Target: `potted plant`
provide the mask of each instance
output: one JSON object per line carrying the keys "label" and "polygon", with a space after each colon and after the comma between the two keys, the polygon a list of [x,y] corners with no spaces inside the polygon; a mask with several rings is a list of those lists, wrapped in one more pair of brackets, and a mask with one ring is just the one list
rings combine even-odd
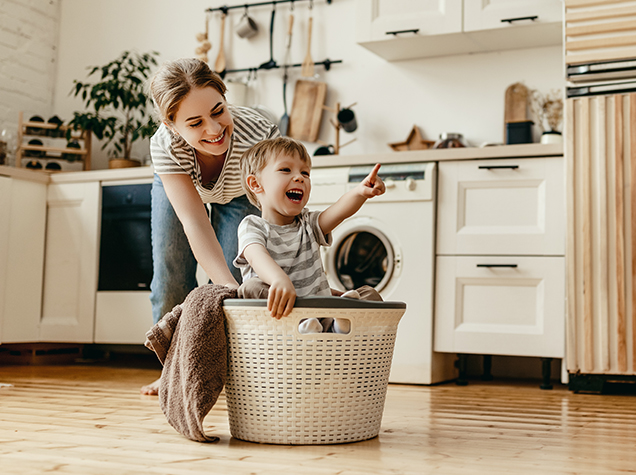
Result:
{"label": "potted plant", "polygon": [[537,123],[541,127],[542,131],[541,143],[560,143],[563,141],[561,133],[558,129],[562,123],[563,117],[563,103],[562,94],[559,89],[554,89],[548,93],[544,94],[537,90],[532,90],[531,103],[531,108],[537,119]]}
{"label": "potted plant", "polygon": [[98,139],[104,141],[102,149],[108,148],[109,168],[116,168],[132,166],[139,166],[140,162],[131,158],[132,144],[137,140],[147,138],[153,135],[157,127],[148,110],[150,100],[145,91],[145,83],[149,76],[152,67],[157,65],[156,57],[159,53],[155,52],[141,54],[125,50],[118,58],[103,66],[89,67],[88,78],[95,77],[95,82],[83,82],[76,80],[70,95],[76,97],[81,96],[89,112],[76,112],[68,124],[70,128],[66,135],[70,140],[70,130],[90,130]]}

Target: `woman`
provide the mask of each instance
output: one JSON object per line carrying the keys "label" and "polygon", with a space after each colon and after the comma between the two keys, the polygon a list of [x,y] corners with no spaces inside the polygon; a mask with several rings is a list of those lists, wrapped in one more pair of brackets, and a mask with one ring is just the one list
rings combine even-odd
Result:
{"label": "woman", "polygon": [[[238,289],[241,273],[230,264],[237,253],[237,227],[246,214],[261,214],[247,199],[240,180],[239,159],[243,152],[262,140],[280,135],[277,127],[251,109],[229,105],[225,99],[226,88],[219,76],[210,69],[206,63],[196,59],[181,59],[164,64],[153,77],[150,84],[150,93],[162,123],[151,141],[150,148],[155,174],[152,190],[152,213],[153,279],[151,285],[151,299],[154,323],[158,321],[176,305],[181,303],[192,289],[196,287],[196,267],[197,261],[214,283]],[[158,380],[140,390],[144,394],[158,394]]]}

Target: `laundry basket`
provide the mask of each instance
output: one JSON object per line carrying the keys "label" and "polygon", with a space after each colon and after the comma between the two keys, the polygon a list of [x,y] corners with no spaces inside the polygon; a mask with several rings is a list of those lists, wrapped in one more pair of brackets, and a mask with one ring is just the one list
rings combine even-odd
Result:
{"label": "laundry basket", "polygon": [[[291,315],[279,320],[272,318],[266,308],[266,300],[225,300],[224,307],[227,323],[228,345],[228,376],[225,388],[231,434],[237,439],[263,443],[299,445],[344,443],[370,439],[379,434],[398,323],[406,309],[406,304],[399,302],[369,302],[336,297],[309,297],[297,300]],[[313,317],[347,318],[351,323],[351,331],[347,334],[326,333],[300,334],[298,328],[300,320]]]}

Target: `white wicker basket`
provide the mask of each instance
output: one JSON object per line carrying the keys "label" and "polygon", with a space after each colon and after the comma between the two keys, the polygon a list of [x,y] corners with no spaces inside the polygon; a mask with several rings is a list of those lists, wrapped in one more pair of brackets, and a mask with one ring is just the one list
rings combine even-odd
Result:
{"label": "white wicker basket", "polygon": [[[238,439],[255,442],[292,445],[346,443],[374,438],[379,433],[398,323],[407,308],[402,302],[366,302],[334,297],[298,299],[290,316],[277,321],[268,314],[265,300],[226,300],[224,304],[229,347],[228,376],[225,388],[231,434]],[[351,322],[350,334],[321,333],[317,334],[299,334],[298,325],[303,318],[348,318]]]}

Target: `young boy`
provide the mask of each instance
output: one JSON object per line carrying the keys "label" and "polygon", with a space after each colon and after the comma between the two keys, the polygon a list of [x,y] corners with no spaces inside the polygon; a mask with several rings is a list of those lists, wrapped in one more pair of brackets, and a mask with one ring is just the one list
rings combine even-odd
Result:
{"label": "young boy", "polygon": [[[378,176],[379,163],[357,187],[343,195],[337,202],[321,212],[306,210],[311,188],[311,158],[302,144],[292,139],[281,137],[262,141],[244,153],[240,161],[241,176],[248,200],[262,211],[262,218],[253,215],[245,217],[238,229],[239,238],[238,255],[233,264],[241,270],[244,284],[239,288],[239,298],[267,298],[269,311],[275,319],[289,315],[297,297],[321,295],[330,296],[331,292],[320,258],[320,245],[331,245],[331,231],[344,220],[357,212],[367,199],[385,193],[385,185]],[[374,295],[370,299],[381,300],[376,291],[368,287],[363,291]],[[314,321],[305,324],[306,329],[319,330]]]}

